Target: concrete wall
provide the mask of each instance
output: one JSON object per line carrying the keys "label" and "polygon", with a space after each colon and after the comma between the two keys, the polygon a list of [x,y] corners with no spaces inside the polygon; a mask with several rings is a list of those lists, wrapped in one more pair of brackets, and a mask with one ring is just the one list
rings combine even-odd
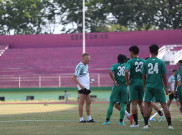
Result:
{"label": "concrete wall", "polygon": [[[160,45],[171,44],[182,44],[182,30],[164,30],[162,31],[146,31],[126,32],[122,32],[102,33],[90,33],[86,35],[87,40],[86,41],[86,45],[90,47],[105,46],[111,46],[132,45],[150,45],[151,43],[155,43]],[[65,47],[82,47],[82,35],[80,34],[59,34],[55,35],[22,35],[4,36],[0,36],[0,44],[9,44],[11,49],[12,48],[44,48]]]}

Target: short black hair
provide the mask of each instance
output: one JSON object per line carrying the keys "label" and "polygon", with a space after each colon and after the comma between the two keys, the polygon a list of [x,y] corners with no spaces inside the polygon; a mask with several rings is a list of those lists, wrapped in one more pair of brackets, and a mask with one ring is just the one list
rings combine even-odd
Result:
{"label": "short black hair", "polygon": [[118,63],[124,63],[126,61],[127,57],[125,55],[121,54],[119,54],[117,60],[118,58]]}
{"label": "short black hair", "polygon": [[87,56],[91,55],[87,53],[83,53],[82,56],[82,58],[86,56]]}
{"label": "short black hair", "polygon": [[130,60],[130,58],[126,58],[126,62]]}
{"label": "short black hair", "polygon": [[151,44],[150,48],[149,46],[150,53],[155,54],[157,54],[159,49],[159,46],[156,44]]}
{"label": "short black hair", "polygon": [[133,54],[137,55],[139,54],[139,50],[138,46],[131,46],[129,49],[129,51],[135,53]]}
{"label": "short black hair", "polygon": [[182,60],[180,60],[177,62],[182,64]]}
{"label": "short black hair", "polygon": [[173,72],[176,72],[178,70],[174,69]]}

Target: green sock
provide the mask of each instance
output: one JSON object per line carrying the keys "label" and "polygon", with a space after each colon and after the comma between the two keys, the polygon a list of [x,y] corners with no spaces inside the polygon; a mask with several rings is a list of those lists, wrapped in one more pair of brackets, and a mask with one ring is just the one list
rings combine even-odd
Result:
{"label": "green sock", "polygon": [[111,116],[113,112],[114,103],[110,102],[109,105],[107,112],[106,118],[108,122],[109,121]]}
{"label": "green sock", "polygon": [[120,103],[121,110],[120,111],[120,121],[123,121],[124,120],[125,112],[125,108],[126,104],[124,103]]}

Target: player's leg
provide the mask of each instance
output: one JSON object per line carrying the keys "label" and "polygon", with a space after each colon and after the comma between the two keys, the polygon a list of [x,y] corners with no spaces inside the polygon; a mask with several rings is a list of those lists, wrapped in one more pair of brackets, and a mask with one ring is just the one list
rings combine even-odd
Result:
{"label": "player's leg", "polygon": [[[128,120],[130,120],[131,125],[132,124],[133,118],[131,114],[126,111],[128,110],[125,110],[125,116],[126,116]],[[115,104],[115,108],[119,111],[121,110],[120,103],[119,102]]]}
{"label": "player's leg", "polygon": [[177,100],[177,96],[174,96],[174,99],[175,97],[177,107],[180,108],[180,106],[181,106],[179,101]]}
{"label": "player's leg", "polygon": [[119,86],[113,86],[112,92],[110,96],[110,102],[108,107],[106,116],[106,120],[103,124],[103,125],[107,125],[111,123],[109,122],[112,114],[113,112],[113,108],[115,104],[115,103],[119,101],[118,98],[119,97],[118,90]]}
{"label": "player's leg", "polygon": [[120,106],[120,103],[118,101],[115,105],[115,107],[119,112],[121,108]]}
{"label": "player's leg", "polygon": [[151,102],[152,109],[153,108],[157,111],[155,112],[161,111],[159,109],[154,102]]}
{"label": "player's leg", "polygon": [[144,94],[143,89],[143,84],[142,84],[137,87],[138,95],[138,103],[140,110],[141,113],[144,119],[144,109],[143,98]]}
{"label": "player's leg", "polygon": [[180,105],[180,110],[182,114],[182,89],[181,85],[179,89],[181,90],[181,92],[179,100],[181,107]]}
{"label": "player's leg", "polygon": [[129,114],[130,112],[130,101],[129,101],[126,106],[126,110]]}
{"label": "player's leg", "polygon": [[[164,118],[165,117],[164,114],[162,112],[153,101],[151,102],[152,108],[156,109],[155,110],[159,115],[160,116],[159,121],[160,123]],[[153,99],[155,100],[155,96]],[[152,120],[154,118],[149,119]],[[154,116],[156,115],[155,113]]]}
{"label": "player's leg", "polygon": [[81,94],[80,92],[79,97],[79,110],[80,122],[83,123],[81,122],[86,122],[83,117],[83,107],[85,99],[85,94]]}
{"label": "player's leg", "polygon": [[152,103],[151,101],[148,109],[149,113],[148,112],[149,115],[149,119],[152,113]]}
{"label": "player's leg", "polygon": [[125,116],[127,116],[127,119],[130,120],[132,115],[133,114],[128,113],[125,109]]}
{"label": "player's leg", "polygon": [[138,99],[138,103],[140,110],[140,111],[143,117],[144,117],[144,110],[143,101],[139,100]]}
{"label": "player's leg", "polygon": [[113,108],[115,103],[114,102],[110,102],[108,107],[106,117],[106,121],[102,124],[105,125],[109,125],[110,124],[109,120],[110,121],[111,116],[113,112]]}
{"label": "player's leg", "polygon": [[180,112],[182,112],[182,96],[181,87],[178,87],[177,90],[176,103],[177,101]]}
{"label": "player's leg", "polygon": [[90,94],[86,95],[86,106],[87,118],[87,122],[96,122],[92,119],[91,114],[91,101]]}
{"label": "player's leg", "polygon": [[134,121],[134,125],[129,127],[139,127],[138,122],[138,113],[137,106],[138,100],[133,100],[132,102],[131,100],[132,108],[132,113]]}
{"label": "player's leg", "polygon": [[128,97],[127,88],[124,84],[123,87],[122,85],[119,93],[120,97],[120,109],[121,107],[120,112],[120,119],[119,123],[120,125],[124,125],[124,117],[127,112],[127,115],[131,115],[129,114],[128,113],[125,109],[126,108],[126,104],[128,101]]}
{"label": "player's leg", "polygon": [[130,104],[131,104],[130,100],[129,87],[128,85],[127,87],[127,91],[128,101],[126,106],[126,110],[129,114],[130,112]]}
{"label": "player's leg", "polygon": [[66,97],[65,103],[67,104],[68,102],[68,98]]}
{"label": "player's leg", "polygon": [[169,99],[167,103],[167,104],[170,108],[171,103],[174,98],[174,97],[173,93],[169,95]]}
{"label": "player's leg", "polygon": [[130,115],[130,104],[129,91],[129,86],[127,86],[127,95],[128,99],[125,110],[125,116],[128,118],[125,120],[130,120],[131,125],[133,122],[133,117],[131,113]]}
{"label": "player's leg", "polygon": [[139,127],[138,122],[138,112],[137,108],[138,100],[138,91],[136,89],[136,85],[130,85],[129,92],[130,90],[130,99],[132,106],[132,113],[134,121],[134,125],[129,126],[131,127]]}
{"label": "player's leg", "polygon": [[159,116],[163,116],[164,114],[162,112],[157,106],[154,102],[151,102],[152,108],[154,108],[159,115]]}
{"label": "player's leg", "polygon": [[143,89],[143,84],[142,84],[137,87],[138,95],[138,104],[140,108],[140,111],[144,119],[144,109],[143,98],[144,94]]}
{"label": "player's leg", "polygon": [[125,110],[126,103],[120,103],[120,109],[121,107],[120,112],[120,119],[119,123],[120,125],[124,125],[124,122]]}
{"label": "player's leg", "polygon": [[152,110],[151,102],[153,97],[152,90],[151,88],[145,88],[144,99],[144,125],[145,123],[144,129],[145,129],[149,128],[148,123],[149,118]]}
{"label": "player's leg", "polygon": [[179,109],[182,114],[182,101],[178,102],[180,103],[180,108]]}
{"label": "player's leg", "polygon": [[134,115],[130,114],[130,103],[131,105],[129,94],[129,86],[127,86],[127,91],[128,101],[126,105],[125,115],[127,116],[127,120],[131,121],[130,122],[130,124],[133,124],[133,116]]}
{"label": "player's leg", "polygon": [[87,116],[90,116],[91,107],[91,103],[90,94],[86,95],[86,108]]}
{"label": "player's leg", "polygon": [[151,102],[145,101],[144,104],[144,111],[145,109],[144,114],[144,128],[147,129],[149,124],[148,122],[152,109]]}
{"label": "player's leg", "polygon": [[160,102],[162,108],[163,108],[165,116],[166,116],[167,124],[168,122],[168,127],[169,129],[173,129],[171,122],[171,115],[169,109],[169,108],[166,102],[166,97],[165,93],[163,89],[154,89],[154,94],[157,102]]}
{"label": "player's leg", "polygon": [[166,116],[166,119],[168,124],[168,128],[173,129],[171,122],[171,115],[169,109],[169,108],[166,103],[161,103],[161,107],[163,108],[165,116]]}
{"label": "player's leg", "polygon": [[180,104],[180,105],[179,109],[182,114],[182,87],[180,87],[182,86],[178,87],[177,91],[178,93],[177,98],[178,96],[178,100]]}

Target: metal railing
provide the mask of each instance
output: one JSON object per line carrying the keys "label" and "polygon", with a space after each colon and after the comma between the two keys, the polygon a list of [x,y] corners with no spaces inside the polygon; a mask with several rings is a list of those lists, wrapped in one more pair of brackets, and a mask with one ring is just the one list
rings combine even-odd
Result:
{"label": "metal railing", "polygon": [[[73,74],[62,74],[58,75],[33,75],[29,76],[24,75],[18,76],[0,76],[0,88],[35,88],[52,87],[76,87],[76,85],[73,81],[72,78]],[[96,87],[103,87],[112,86],[113,84],[108,74],[101,73],[103,74],[97,73],[99,74],[90,74],[91,86]]]}

